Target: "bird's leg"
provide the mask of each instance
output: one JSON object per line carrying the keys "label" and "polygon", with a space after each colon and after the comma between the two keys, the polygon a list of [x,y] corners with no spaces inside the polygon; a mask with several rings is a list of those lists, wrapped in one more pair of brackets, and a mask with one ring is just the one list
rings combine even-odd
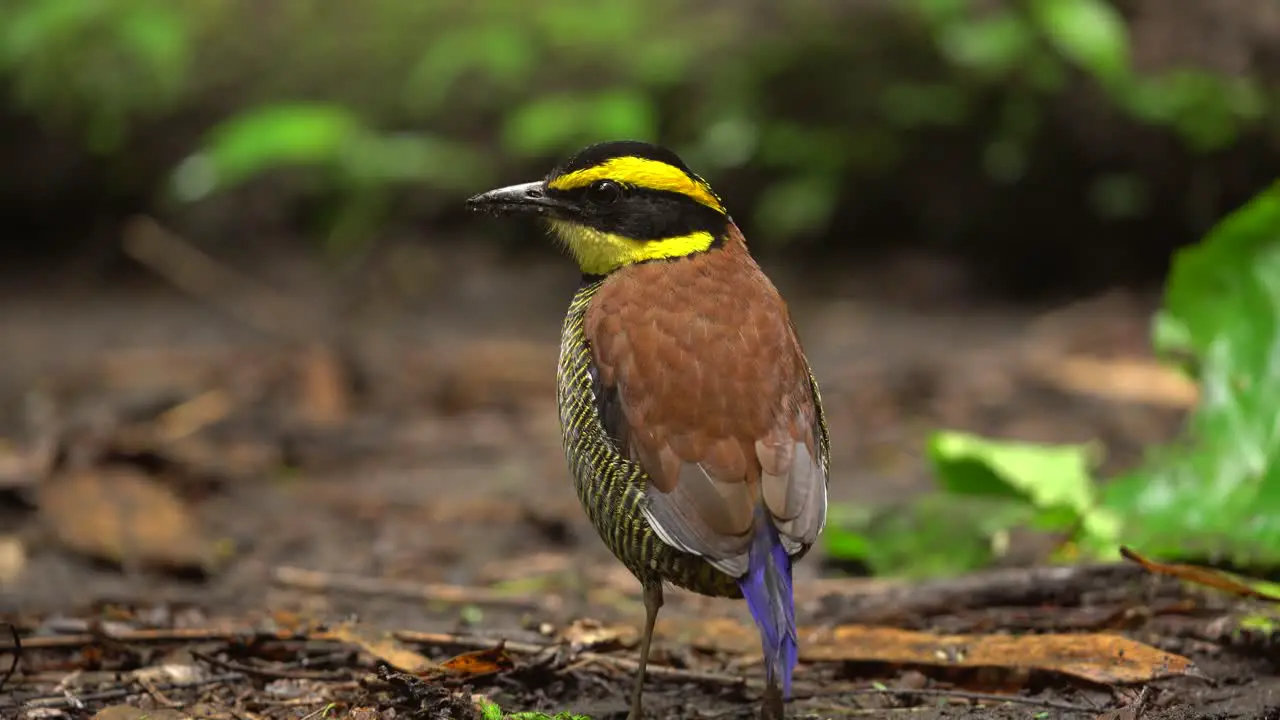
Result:
{"label": "bird's leg", "polygon": [[776,680],[771,679],[768,683],[763,695],[760,716],[761,720],[784,720],[784,703],[781,690],[778,686]]}
{"label": "bird's leg", "polygon": [[641,645],[637,675],[633,692],[629,720],[642,720],[642,692],[652,637],[658,613],[663,604],[663,594],[661,581],[645,581],[643,585],[643,596],[646,612],[646,619],[644,632]]}

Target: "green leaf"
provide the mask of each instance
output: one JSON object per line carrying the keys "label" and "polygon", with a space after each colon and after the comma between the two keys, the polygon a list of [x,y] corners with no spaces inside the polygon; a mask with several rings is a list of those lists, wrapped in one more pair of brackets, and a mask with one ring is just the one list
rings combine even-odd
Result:
{"label": "green leaf", "polygon": [[1120,82],[1129,75],[1129,39],[1124,19],[1116,9],[1105,0],[1033,0],[1030,6],[1032,16],[1059,51],[1104,82]]}
{"label": "green leaf", "polygon": [[285,165],[308,164],[330,164],[339,161],[349,146],[366,131],[355,115],[341,106],[326,104],[283,103],[263,106],[238,115],[214,128],[203,142],[201,150],[183,162],[175,173],[172,182],[175,193],[183,200],[195,200],[217,190],[237,184],[263,171]]}
{"label": "green leaf", "polygon": [[491,166],[486,157],[463,144],[424,134],[383,134],[363,133],[354,137],[343,152],[341,167],[344,179],[366,184],[380,184],[396,182],[421,182],[440,188],[464,192],[489,182]]}
{"label": "green leaf", "polygon": [[116,29],[123,44],[135,54],[142,67],[155,81],[157,89],[168,95],[176,94],[180,89],[189,58],[189,45],[186,26],[182,16],[167,8],[149,6],[136,8],[119,19]]}
{"label": "green leaf", "polygon": [[588,142],[609,138],[655,139],[657,132],[657,112],[647,95],[636,91],[616,89],[585,96],[565,94],[545,96],[525,104],[507,117],[502,131],[504,146],[513,152],[528,156],[546,155],[567,150]]}
{"label": "green leaf", "polygon": [[170,184],[179,200],[193,201],[245,181],[258,174],[283,167],[302,166],[323,169],[333,183],[362,188],[400,182],[420,182],[452,190],[465,191],[488,182],[492,167],[486,158],[466,145],[423,134],[378,133],[364,124],[356,115],[339,105],[289,103],[259,107],[228,120],[209,133],[200,150],[183,161],[174,173]]}
{"label": "green leaf", "polygon": [[863,533],[850,528],[840,527],[828,527],[823,534],[823,543],[827,555],[838,560],[855,561],[867,561],[872,553],[872,546],[873,540]]}
{"label": "green leaf", "polygon": [[78,0],[46,0],[42,2],[29,2],[24,6],[9,9],[0,25],[0,61],[13,62],[27,60],[47,48],[55,47],[61,42],[71,37],[93,21],[105,9],[98,4],[82,2]]}
{"label": "green leaf", "polygon": [[512,152],[527,156],[543,155],[569,145],[581,132],[575,120],[584,111],[581,99],[568,95],[546,95],[520,106],[506,117],[502,130],[503,146]]}
{"label": "green leaf", "polygon": [[[830,522],[824,534],[827,551],[839,558],[865,562],[875,574],[917,578],[955,575],[990,565],[999,555],[1000,538],[1013,528],[1026,526],[1034,520],[1035,510],[1025,503],[997,497],[961,497],[933,494],[924,496],[904,507],[895,507],[861,518],[848,514]],[[833,550],[854,549],[850,555],[837,555]]]}
{"label": "green leaf", "polygon": [[957,125],[966,119],[970,110],[970,97],[960,88],[951,84],[900,82],[891,85],[884,91],[880,99],[881,111],[894,125],[905,128],[932,126],[948,127]]}
{"label": "green leaf", "polygon": [[1176,556],[1191,553],[1226,553],[1239,562],[1280,562],[1280,388],[1280,187],[1277,183],[1223,220],[1200,244],[1182,250],[1176,256],[1165,293],[1166,325],[1177,329],[1177,340],[1194,351],[1199,365],[1200,402],[1188,424],[1185,441],[1156,451],[1144,467],[1113,482],[1104,493],[1104,503],[1125,518],[1124,539],[1149,554]]}
{"label": "green leaf", "polygon": [[1014,12],[1004,11],[987,18],[946,23],[938,38],[940,49],[954,63],[988,75],[999,76],[1010,72],[1022,63],[1032,46],[1032,32],[1020,15]]}
{"label": "green leaf", "polygon": [[928,454],[941,486],[951,494],[1021,499],[1037,508],[1068,508],[1083,516],[1094,504],[1094,485],[1090,471],[1095,455],[1092,445],[1052,445],[992,440],[960,432],[941,431],[934,434],[928,442]]}
{"label": "green leaf", "polygon": [[511,23],[459,28],[452,32],[441,34],[426,46],[410,74],[405,87],[406,103],[414,112],[425,113],[443,108],[459,83],[472,72],[477,72],[504,90],[511,91],[528,78],[538,64],[539,50],[525,27]]}
{"label": "green leaf", "polygon": [[589,133],[597,138],[626,138],[651,141],[657,138],[657,112],[652,102],[646,94],[637,91],[625,89],[616,89],[603,92],[591,99],[588,106],[590,111],[589,117],[592,124],[588,129]]}

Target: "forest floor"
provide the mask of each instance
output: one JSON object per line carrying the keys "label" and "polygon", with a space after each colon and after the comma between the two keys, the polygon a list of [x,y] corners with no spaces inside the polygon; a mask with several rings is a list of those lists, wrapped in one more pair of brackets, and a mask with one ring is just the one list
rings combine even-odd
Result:
{"label": "forest floor", "polygon": [[[517,710],[572,711],[600,719],[625,717],[642,609],[637,583],[608,554],[580,511],[565,473],[552,395],[559,320],[575,277],[563,264],[505,264],[460,254],[414,299],[329,326],[297,317],[329,306],[299,290],[284,298],[236,292],[193,296],[164,285],[130,289],[11,287],[0,312],[0,473],[0,610],[23,640],[17,670],[0,689],[0,716],[138,718],[469,717],[475,693]],[[1044,568],[1013,552],[1004,568],[920,584],[839,575],[816,549],[796,570],[802,653],[791,717],[1280,718],[1280,688],[1269,644],[1234,628],[1242,606],[1149,576],[1132,566]],[[889,296],[875,273],[800,279],[770,267],[788,298],[822,384],[833,440],[832,502],[882,506],[927,490],[931,483],[922,450],[927,432],[943,426],[1032,441],[1101,441],[1111,468],[1135,463],[1146,446],[1175,436],[1189,401],[1184,388],[1156,372],[1145,348],[1153,297],[1119,292],[1069,306],[1032,308]],[[670,591],[661,616],[645,703],[654,718],[754,718],[762,679],[758,646],[743,604]]]}

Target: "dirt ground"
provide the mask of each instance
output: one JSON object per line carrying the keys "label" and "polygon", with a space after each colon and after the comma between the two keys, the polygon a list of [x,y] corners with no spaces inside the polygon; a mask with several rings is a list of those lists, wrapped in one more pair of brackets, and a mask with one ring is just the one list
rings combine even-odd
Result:
{"label": "dirt ground", "polygon": [[[452,257],[427,291],[319,331],[302,321],[268,327],[269,297],[248,299],[257,320],[237,317],[237,295],[192,297],[161,282],[147,288],[37,292],[15,285],[1,302],[0,437],[0,613],[22,633],[21,663],[0,691],[0,717],[85,717],[121,703],[145,709],[145,717],[468,717],[474,692],[511,707],[624,718],[642,609],[636,582],[611,559],[580,511],[564,471],[552,394],[559,319],[575,278],[564,264],[514,266]],[[1267,639],[1233,630],[1243,609],[1146,576],[1135,568],[1085,568],[1038,576],[1015,551],[1003,570],[920,586],[839,575],[816,550],[796,569],[799,618],[813,657],[802,656],[791,717],[1034,718],[1280,718],[1280,688]],[[1002,307],[888,293],[897,284],[873,273],[797,278],[776,267],[822,384],[834,441],[832,502],[883,506],[930,487],[921,449],[928,430],[946,426],[1029,440],[1103,442],[1109,468],[1136,462],[1144,445],[1174,436],[1188,401],[1184,388],[1154,371],[1144,349],[1152,296],[1120,292],[1058,308]],[[670,590],[645,698],[652,718],[755,718],[761,673],[745,607]],[[1082,669],[1057,655],[1035,662],[1011,656],[979,664],[986,642],[1067,635],[1105,643],[1096,633],[1121,633],[1170,667],[1142,669],[1118,653],[1117,667]],[[913,631],[940,633],[969,650],[919,652]],[[298,289],[290,301],[324,315],[326,304]]]}

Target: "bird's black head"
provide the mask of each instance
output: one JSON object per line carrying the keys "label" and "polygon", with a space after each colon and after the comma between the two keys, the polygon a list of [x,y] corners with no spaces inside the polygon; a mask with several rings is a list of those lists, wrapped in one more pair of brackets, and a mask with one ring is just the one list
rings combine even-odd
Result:
{"label": "bird's black head", "polygon": [[639,141],[615,141],[590,145],[551,171],[543,180],[502,188],[470,198],[469,208],[496,213],[528,212],[542,216],[574,255],[584,273],[598,276],[637,262],[681,257],[712,249],[732,222],[719,197],[702,178],[692,172],[672,150]]}

